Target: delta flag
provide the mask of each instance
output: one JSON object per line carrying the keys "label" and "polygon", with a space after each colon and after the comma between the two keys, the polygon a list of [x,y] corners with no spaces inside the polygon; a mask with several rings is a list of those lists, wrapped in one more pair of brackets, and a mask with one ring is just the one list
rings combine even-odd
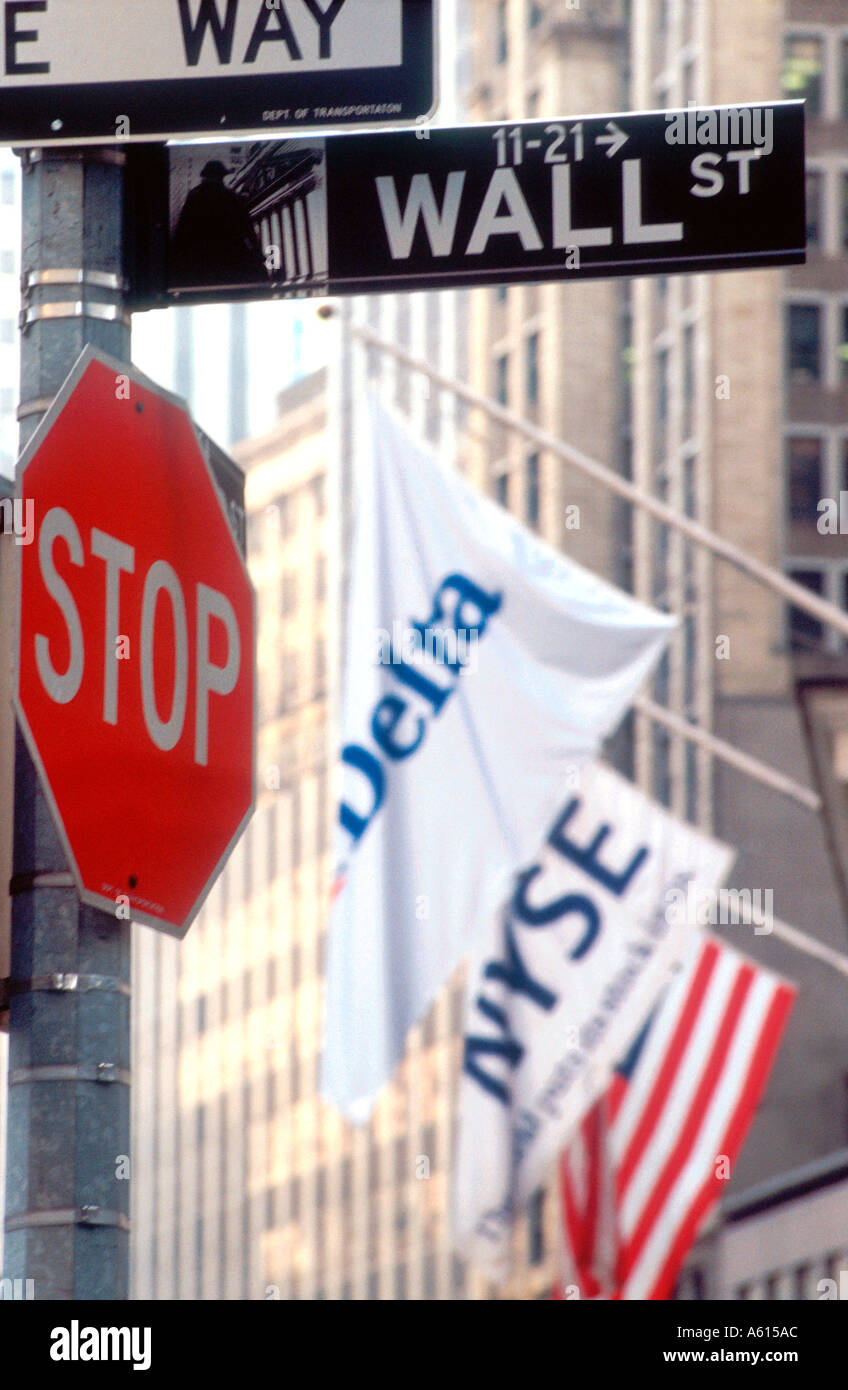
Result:
{"label": "delta flag", "polygon": [[377,401],[370,402],[369,427],[357,433],[355,520],[343,664],[334,899],[329,932],[322,1090],[351,1119],[363,1121],[403,1053],[407,1034],[506,897],[512,874],[536,852],[577,766],[593,755],[617,724],[665,646],[676,619],[651,609],[572,562],[435,461]]}

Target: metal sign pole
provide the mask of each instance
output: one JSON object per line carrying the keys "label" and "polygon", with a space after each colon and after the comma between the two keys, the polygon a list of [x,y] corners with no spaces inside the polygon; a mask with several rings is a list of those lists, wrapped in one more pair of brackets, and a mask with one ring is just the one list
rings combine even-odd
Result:
{"label": "metal sign pole", "polygon": [[[4,1272],[7,1279],[30,1281],[35,1299],[122,1299],[128,1297],[130,1120],[130,923],[80,903],[35,769],[19,732],[16,739],[9,1065],[8,1134]],[[91,343],[121,361],[129,361],[130,331],[123,282],[123,153],[116,150],[93,149],[26,152],[23,164],[23,208],[21,350],[21,447],[25,445],[86,343]]]}

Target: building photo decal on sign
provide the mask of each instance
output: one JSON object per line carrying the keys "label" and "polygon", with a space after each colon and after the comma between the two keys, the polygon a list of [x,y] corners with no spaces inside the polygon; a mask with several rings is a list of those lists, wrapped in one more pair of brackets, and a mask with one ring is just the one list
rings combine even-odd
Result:
{"label": "building photo decal on sign", "polygon": [[292,140],[181,147],[170,152],[168,283],[171,291],[233,286],[291,288],[303,295],[327,290],[327,214],[324,141],[318,137],[314,141]]}

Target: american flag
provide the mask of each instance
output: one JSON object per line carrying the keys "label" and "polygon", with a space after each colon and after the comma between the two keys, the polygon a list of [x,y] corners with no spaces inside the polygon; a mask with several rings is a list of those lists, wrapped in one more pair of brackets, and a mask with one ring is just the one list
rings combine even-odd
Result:
{"label": "american flag", "polygon": [[700,940],[616,1072],[604,1096],[590,1109],[562,1158],[560,1169],[563,1251],[563,1286],[553,1296],[570,1297],[575,1286],[583,1299],[662,1300],[671,1296],[680,1266],[706,1216],[721,1194],[761,1097],[796,991],[791,985],[707,935]]}

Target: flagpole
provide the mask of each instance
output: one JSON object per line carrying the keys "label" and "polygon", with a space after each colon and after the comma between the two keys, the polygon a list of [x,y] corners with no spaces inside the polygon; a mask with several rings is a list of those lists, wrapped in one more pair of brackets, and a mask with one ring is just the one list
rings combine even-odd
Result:
{"label": "flagpole", "polygon": [[364,344],[394,357],[411,370],[420,372],[441,388],[453,393],[468,404],[482,410],[499,423],[521,434],[539,448],[551,452],[689,539],[735,567],[794,605],[848,636],[848,613],[795,582],[773,567],[763,563],[703,525],[649,494],[602,463],[529,422],[485,395],[437,370],[400,347],[382,338],[364,325],[352,325],[350,333]]}
{"label": "flagpole", "polygon": [[[410,369],[422,373],[439,387],[450,392],[564,460],[570,462],[612,490],[730,563],[767,587],[848,635],[848,613],[817,597],[767,565],[762,564],[691,519],[639,489],[596,460],[569,446],[478,392],[442,373],[348,317],[342,328],[354,339],[394,357]],[[713,753],[716,757],[811,810],[820,811],[821,801],[816,793],[718,737],[686,721],[646,697],[637,697],[633,703],[643,714]],[[848,977],[848,958],[788,923],[773,919],[772,933],[788,944]],[[329,306],[324,305],[323,317],[330,317]]]}
{"label": "flagpole", "polygon": [[839,973],[848,978],[848,957],[792,926],[775,917],[771,922],[772,933],[789,945],[812,957],[828,964]]}
{"label": "flagpole", "polygon": [[[568,461],[583,460],[597,478],[638,505],[645,505],[670,525],[676,526],[694,538],[692,527],[697,531],[699,543],[708,544],[707,537],[718,546],[731,550],[747,561],[742,552],[668,506],[643,493],[604,465],[572,449],[471,388],[443,374],[398,346],[383,339],[363,325],[348,322],[347,329],[351,336],[365,344],[396,358],[411,369],[420,372],[439,386],[483,410]],[[720,760],[815,812],[821,810],[821,799],[814,791],[716,736],[681,718],[645,697],[637,697],[633,705],[643,714],[677,734],[705,748]],[[779,579],[789,590],[789,597],[803,607],[802,600],[815,599],[817,614],[823,608],[840,620],[833,623],[848,633],[848,615],[763,565],[751,561],[765,574]],[[328,306],[322,306],[323,316],[329,317]]]}
{"label": "flagpole", "polygon": [[663,725],[671,731],[706,749],[720,760],[790,798],[812,811],[819,812],[822,806],[821,798],[817,793],[724,740],[679,716],[645,696],[637,696],[633,702],[634,708],[647,717]]}

